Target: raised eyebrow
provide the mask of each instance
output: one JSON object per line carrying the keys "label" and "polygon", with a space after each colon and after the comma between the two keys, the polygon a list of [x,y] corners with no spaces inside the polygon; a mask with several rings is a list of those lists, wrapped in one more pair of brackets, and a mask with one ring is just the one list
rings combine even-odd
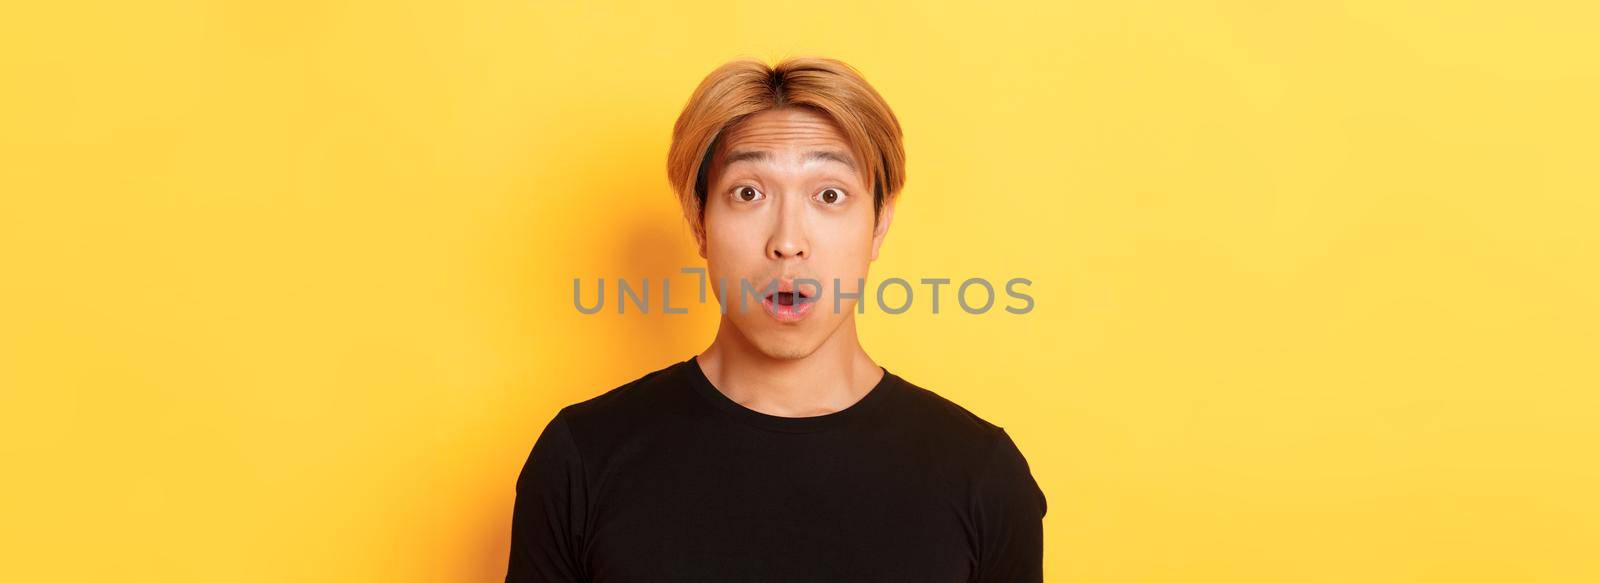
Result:
{"label": "raised eyebrow", "polygon": [[[802,159],[808,161],[815,160],[836,161],[855,171],[855,165],[850,155],[835,150],[817,150],[807,152]],[[767,150],[735,150],[728,153],[725,157],[724,165],[731,165],[737,162],[757,162],[770,160],[771,156]]]}
{"label": "raised eyebrow", "polygon": [[726,154],[724,164],[729,165],[737,162],[746,161],[754,162],[767,160],[770,156],[768,152],[764,150],[736,150]]}
{"label": "raised eyebrow", "polygon": [[841,152],[829,150],[809,151],[804,158],[807,160],[829,160],[838,162],[846,166],[852,170],[855,170],[855,165],[849,155]]}

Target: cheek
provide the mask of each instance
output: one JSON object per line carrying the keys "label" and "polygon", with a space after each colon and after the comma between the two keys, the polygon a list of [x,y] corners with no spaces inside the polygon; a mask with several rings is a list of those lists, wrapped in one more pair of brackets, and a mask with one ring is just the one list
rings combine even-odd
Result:
{"label": "cheek", "polygon": [[834,287],[833,281],[837,279],[840,292],[852,293],[859,291],[858,279],[866,279],[870,263],[871,243],[870,230],[854,227],[850,227],[827,233],[822,233],[813,239],[814,259],[811,266],[813,272],[822,279],[826,290],[831,294]]}
{"label": "cheek", "polygon": [[725,216],[718,216],[708,210],[705,222],[706,236],[706,259],[709,273],[713,276],[724,275],[733,278],[749,275],[751,271],[758,271],[764,258],[765,241],[758,229]]}
{"label": "cheek", "polygon": [[737,253],[749,247],[750,243],[759,239],[758,229],[747,220],[742,220],[736,215],[719,212],[709,208],[704,221],[708,253],[714,250],[725,252],[732,251]]}
{"label": "cheek", "polygon": [[840,261],[852,261],[858,258],[864,262],[869,260],[874,229],[870,207],[865,213],[853,212],[848,217],[837,217],[838,220],[819,221],[813,233],[812,244],[819,249],[818,257],[826,255],[838,257]]}

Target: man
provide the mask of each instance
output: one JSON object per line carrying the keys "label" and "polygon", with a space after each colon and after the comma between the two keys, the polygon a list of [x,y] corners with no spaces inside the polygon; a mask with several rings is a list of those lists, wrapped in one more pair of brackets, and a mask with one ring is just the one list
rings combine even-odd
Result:
{"label": "man", "polygon": [[560,411],[539,436],[518,480],[507,582],[1041,582],[1042,522],[1047,503],[1019,450],[1003,429],[877,365],[858,343],[854,317],[870,262],[877,258],[905,175],[901,128],[887,104],[851,67],[831,59],[797,58],[770,67],[755,61],[734,61],[714,71],[699,85],[674,127],[668,170],[724,311],[716,337],[704,352]]}

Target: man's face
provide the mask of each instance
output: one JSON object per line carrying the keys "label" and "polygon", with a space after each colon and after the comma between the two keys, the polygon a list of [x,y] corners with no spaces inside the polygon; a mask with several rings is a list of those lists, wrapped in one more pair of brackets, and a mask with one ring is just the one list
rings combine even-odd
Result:
{"label": "man's face", "polygon": [[[713,289],[728,286],[717,294],[727,306],[726,321],[763,353],[773,358],[798,359],[811,354],[852,317],[859,299],[836,300],[834,281],[842,294],[859,293],[870,262],[876,258],[893,212],[887,204],[875,222],[873,194],[845,136],[827,115],[806,108],[785,108],[754,114],[723,132],[709,165],[704,213],[705,238],[700,241],[700,254],[706,259]],[[797,290],[803,297],[773,291]],[[755,289],[744,293],[742,284]]]}

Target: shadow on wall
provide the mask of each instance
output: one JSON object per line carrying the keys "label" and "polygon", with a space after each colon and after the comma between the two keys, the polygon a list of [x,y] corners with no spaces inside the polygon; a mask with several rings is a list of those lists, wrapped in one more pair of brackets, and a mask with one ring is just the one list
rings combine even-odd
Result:
{"label": "shadow on wall", "polygon": [[[687,359],[710,343],[718,315],[714,297],[708,293],[709,311],[697,304],[699,289],[680,268],[705,266],[664,174],[665,152],[638,147],[652,142],[649,121],[613,120],[610,127],[590,127],[584,135],[563,136],[556,148],[561,159],[543,161],[539,176],[529,175],[516,189],[543,198],[534,206],[533,233],[518,233],[531,246],[527,303],[515,312],[533,340],[531,375],[518,380],[503,417],[508,443],[497,451],[496,467],[480,469],[489,488],[481,497],[482,537],[466,541],[460,577],[469,581],[503,581],[508,560],[514,481],[540,431],[562,406],[591,398],[662,367]],[[616,312],[616,279],[626,277],[635,288],[642,278],[650,279],[649,314],[639,313],[631,302],[623,315]],[[596,314],[581,314],[572,304],[572,279],[583,278],[583,295],[592,303],[596,278],[606,278],[605,308]],[[672,306],[689,308],[689,314],[669,315],[662,313],[661,279],[672,278]],[[542,186],[551,184],[562,185],[556,192]]]}

